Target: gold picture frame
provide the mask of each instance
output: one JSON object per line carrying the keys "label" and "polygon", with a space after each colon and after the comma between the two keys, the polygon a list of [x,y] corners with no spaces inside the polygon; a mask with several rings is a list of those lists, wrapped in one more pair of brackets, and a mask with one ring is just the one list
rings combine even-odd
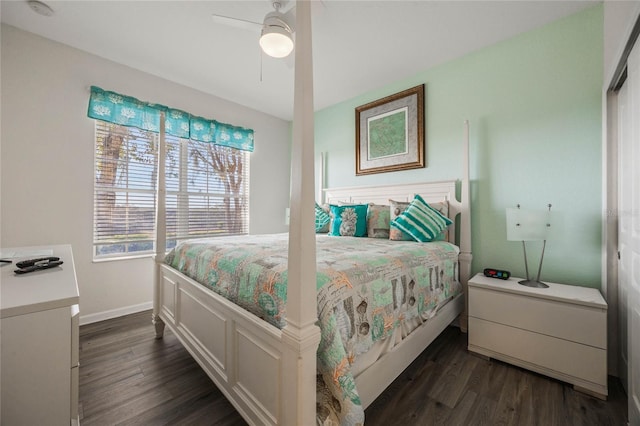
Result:
{"label": "gold picture frame", "polygon": [[356,116],[356,176],[363,175],[419,168],[425,167],[424,111],[424,102],[425,84],[417,86],[355,108]]}

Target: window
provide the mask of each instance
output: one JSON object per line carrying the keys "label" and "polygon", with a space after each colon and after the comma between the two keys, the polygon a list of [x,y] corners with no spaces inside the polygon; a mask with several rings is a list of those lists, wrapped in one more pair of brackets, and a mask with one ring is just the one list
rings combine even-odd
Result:
{"label": "window", "polygon": [[[152,132],[96,120],[94,215],[94,258],[122,257],[149,254],[154,252],[158,135]],[[167,135],[166,177],[167,187],[167,248],[172,248],[178,242],[189,238],[248,233],[249,152],[204,142],[198,142]]]}

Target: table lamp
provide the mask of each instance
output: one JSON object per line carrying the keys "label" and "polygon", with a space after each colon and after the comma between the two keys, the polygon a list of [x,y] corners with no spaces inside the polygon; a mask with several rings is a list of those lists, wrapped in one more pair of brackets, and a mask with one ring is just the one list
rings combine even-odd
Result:
{"label": "table lamp", "polygon": [[[516,208],[506,208],[507,240],[512,241],[522,241],[525,265],[526,279],[519,281],[520,284],[531,287],[548,288],[548,285],[540,281],[540,276],[546,243],[551,227],[550,216],[551,204],[548,205],[548,210],[528,210],[520,209],[519,203]],[[543,241],[542,251],[536,279],[530,279],[528,267],[526,248],[526,241]]]}

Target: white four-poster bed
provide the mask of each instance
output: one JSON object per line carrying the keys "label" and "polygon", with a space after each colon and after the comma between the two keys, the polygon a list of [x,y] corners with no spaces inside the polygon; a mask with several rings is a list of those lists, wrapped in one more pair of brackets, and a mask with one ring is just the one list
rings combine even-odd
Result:
{"label": "white four-poster bed", "polygon": [[[158,339],[162,336],[165,324],[173,332],[249,424],[316,425],[316,353],[321,338],[318,326],[316,282],[316,236],[314,228],[314,127],[310,5],[308,1],[296,1],[296,30],[295,88],[290,213],[288,241],[288,279],[286,299],[286,325],[280,329],[240,307],[164,263],[166,242],[165,182],[164,169],[164,120],[161,120],[159,159],[156,271],[154,293],[153,321]],[[469,210],[469,194],[468,125],[464,122],[463,177],[458,181],[330,189],[323,189],[324,202],[373,203],[385,204],[390,200],[410,201],[419,193],[428,203],[446,200],[449,205],[449,217],[454,219],[447,238],[459,247],[458,272],[463,292],[444,305],[434,317],[424,322],[396,346],[354,379],[364,409],[458,316],[461,328],[466,331],[465,294],[471,268],[471,238]],[[456,197],[456,182],[460,184],[460,202]],[[456,243],[456,216],[459,227],[459,239]]]}

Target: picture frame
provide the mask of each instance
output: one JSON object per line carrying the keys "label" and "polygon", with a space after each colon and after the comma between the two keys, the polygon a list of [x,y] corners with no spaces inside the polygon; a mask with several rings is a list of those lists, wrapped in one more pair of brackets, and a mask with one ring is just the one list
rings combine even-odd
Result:
{"label": "picture frame", "polygon": [[363,105],[356,108],[356,176],[412,169],[425,167],[424,101],[425,85],[423,84]]}

